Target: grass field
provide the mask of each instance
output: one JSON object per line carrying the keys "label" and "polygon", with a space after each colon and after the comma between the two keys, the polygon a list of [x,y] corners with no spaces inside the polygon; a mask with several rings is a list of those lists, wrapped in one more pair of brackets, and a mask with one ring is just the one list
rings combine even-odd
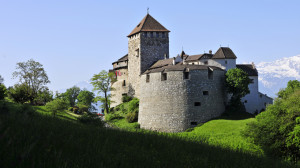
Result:
{"label": "grass field", "polygon": [[[154,132],[130,131],[102,128],[78,123],[72,114],[62,113],[55,117],[51,116],[49,112],[43,107],[35,107],[38,113],[27,110],[13,104],[9,104],[4,108],[0,108],[0,167],[10,168],[11,167],[52,167],[125,167],[228,167],[293,167],[293,166],[275,159],[255,155],[248,152],[236,151],[229,148],[223,148],[198,141],[191,141],[191,139],[184,138],[186,133],[178,134],[159,134]],[[188,133],[194,134],[204,125]],[[198,135],[193,137],[198,140]],[[206,131],[199,131],[204,134]],[[217,126],[208,126],[212,128]],[[220,137],[222,136],[220,131]]]}

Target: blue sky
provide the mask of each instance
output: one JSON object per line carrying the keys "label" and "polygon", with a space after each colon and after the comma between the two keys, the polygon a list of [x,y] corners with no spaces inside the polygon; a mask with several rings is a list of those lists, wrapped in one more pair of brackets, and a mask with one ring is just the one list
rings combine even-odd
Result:
{"label": "blue sky", "polygon": [[111,63],[127,53],[127,36],[146,14],[149,6],[151,15],[155,18],[170,31],[170,55],[175,56],[181,51],[182,45],[187,54],[200,54],[211,49],[214,53],[220,46],[229,46],[236,53],[238,63],[252,62],[256,63],[270,61],[300,54],[300,1],[282,1],[270,0],[248,1],[212,1],[163,1],[159,0],[119,1],[111,1],[87,0],[83,1],[69,0],[47,0],[39,1],[29,0],[25,1],[7,0],[0,0],[0,75],[5,78],[5,86],[11,86],[18,81],[11,78],[17,62],[27,61],[32,58],[43,64],[51,82],[48,86],[53,91],[68,88],[80,82],[89,80],[96,73],[113,68]]}

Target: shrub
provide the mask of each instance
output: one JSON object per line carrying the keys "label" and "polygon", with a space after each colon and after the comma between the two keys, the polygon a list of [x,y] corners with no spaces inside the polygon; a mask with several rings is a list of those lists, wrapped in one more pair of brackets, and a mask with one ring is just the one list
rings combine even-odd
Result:
{"label": "shrub", "polygon": [[7,90],[5,86],[3,86],[5,85],[0,83],[0,100],[1,100],[5,99],[3,98],[6,97],[6,92]]}
{"label": "shrub", "polygon": [[0,111],[1,113],[5,113],[9,112],[9,109],[7,103],[4,101],[0,101]]}
{"label": "shrub", "polygon": [[120,115],[121,114],[115,113],[107,113],[109,114],[105,113],[105,119],[106,121],[110,121],[116,119],[120,119],[125,118]]}
{"label": "shrub", "polygon": [[76,114],[80,113],[79,112],[79,108],[76,106],[73,107],[73,112]]}
{"label": "shrub", "polygon": [[131,123],[139,121],[138,120],[138,111],[133,111],[135,112],[129,112],[126,116],[126,118],[127,122]]}
{"label": "shrub", "polygon": [[20,110],[21,113],[29,114],[33,114],[35,111],[35,109],[29,104],[22,104],[19,110]]}
{"label": "shrub", "polygon": [[122,101],[123,103],[128,102],[132,100],[132,97],[131,97],[127,95],[123,95],[122,97]]}
{"label": "shrub", "polygon": [[73,111],[73,107],[69,107],[68,110],[69,111],[73,112],[71,111]]}
{"label": "shrub", "polygon": [[262,146],[265,150],[269,154],[290,159],[296,161],[300,159],[300,126],[299,122],[300,110],[300,90],[293,93],[293,94],[289,93],[289,96],[282,99],[280,98],[275,101],[274,105],[268,106],[265,112],[263,112],[256,116],[256,121],[249,124],[243,134],[251,138],[257,144]]}
{"label": "shrub", "polygon": [[139,105],[139,99],[135,98],[131,100],[128,104],[128,112],[133,112],[138,111]]}
{"label": "shrub", "polygon": [[86,105],[80,104],[78,104],[78,109],[79,107],[78,111],[81,115],[82,114],[85,112],[89,112],[88,108],[89,109],[90,108]]}
{"label": "shrub", "polygon": [[89,114],[84,114],[78,118],[78,121],[85,124],[89,124],[91,125],[98,126],[102,127],[104,125],[102,121],[96,114],[88,113]]}
{"label": "shrub", "polygon": [[52,113],[55,117],[57,113],[62,111],[66,109],[67,109],[68,106],[68,102],[66,100],[59,98],[56,99],[52,101],[47,103],[46,106]]}

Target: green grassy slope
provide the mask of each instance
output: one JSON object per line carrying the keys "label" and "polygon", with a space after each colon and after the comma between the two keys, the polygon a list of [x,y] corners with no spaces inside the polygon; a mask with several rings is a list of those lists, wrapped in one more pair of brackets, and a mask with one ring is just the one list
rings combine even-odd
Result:
{"label": "green grassy slope", "polygon": [[131,132],[119,130],[106,129],[77,123],[71,120],[38,113],[29,113],[20,111],[16,112],[10,109],[0,112],[0,167],[14,168],[21,167],[61,167],[162,167],[259,167],[286,167],[291,166],[273,159],[258,156],[222,148],[211,146],[204,143],[188,141],[171,134],[165,135],[160,135],[156,133]]}

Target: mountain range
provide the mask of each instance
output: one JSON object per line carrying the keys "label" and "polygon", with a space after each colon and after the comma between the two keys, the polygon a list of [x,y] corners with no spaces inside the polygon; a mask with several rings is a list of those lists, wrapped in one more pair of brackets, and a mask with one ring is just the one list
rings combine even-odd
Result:
{"label": "mountain range", "polygon": [[286,87],[289,80],[300,80],[300,55],[296,55],[298,56],[286,57],[270,62],[261,62],[256,65],[259,75],[259,89],[261,92],[266,94],[273,98],[276,97],[276,93],[281,89]]}

